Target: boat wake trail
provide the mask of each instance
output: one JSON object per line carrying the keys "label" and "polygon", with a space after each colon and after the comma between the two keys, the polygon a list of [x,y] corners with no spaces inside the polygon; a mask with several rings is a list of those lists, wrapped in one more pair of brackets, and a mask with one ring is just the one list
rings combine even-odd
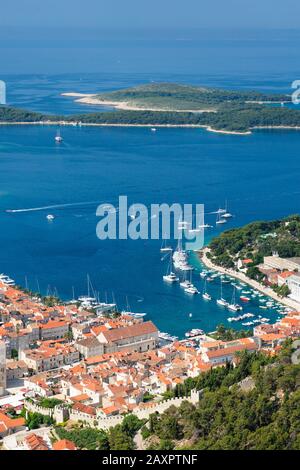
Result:
{"label": "boat wake trail", "polygon": [[16,209],[8,209],[4,212],[13,213],[19,213],[28,212],[41,211],[51,209],[55,209],[66,208],[70,207],[83,206],[103,203],[105,201],[89,201],[87,202],[69,203],[65,204],[61,204],[51,205],[39,207],[32,208]]}

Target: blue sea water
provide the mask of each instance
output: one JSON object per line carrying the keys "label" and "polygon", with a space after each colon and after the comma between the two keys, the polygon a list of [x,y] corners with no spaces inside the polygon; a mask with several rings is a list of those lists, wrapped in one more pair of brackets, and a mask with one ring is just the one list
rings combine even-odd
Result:
{"label": "blue sea water", "polygon": [[[221,322],[229,326],[226,318],[233,315],[214,304],[219,292],[219,281],[215,281],[208,286],[214,300],[206,303],[200,296],[189,297],[179,286],[166,285],[162,279],[168,264],[161,261],[160,241],[100,241],[96,236],[96,225],[99,220],[96,216],[97,201],[118,204],[118,195],[127,195],[130,203],[204,203],[206,213],[216,210],[227,199],[230,210],[235,216],[224,228],[239,226],[254,220],[279,218],[299,211],[300,193],[299,185],[300,163],[299,157],[300,133],[291,131],[257,131],[248,137],[216,134],[197,129],[159,129],[155,134],[144,128],[80,128],[66,127],[62,129],[63,143],[59,146],[54,143],[55,128],[46,126],[0,126],[0,219],[1,271],[10,275],[23,286],[26,278],[30,289],[44,292],[56,290],[62,298],[71,298],[74,285],[76,296],[86,293],[86,274],[90,275],[93,285],[103,299],[115,297],[119,307],[125,307],[127,297],[132,310],[145,312],[161,329],[182,337],[187,330],[198,327],[210,332]],[[111,58],[118,46],[110,47],[110,55],[99,47],[106,59],[101,71],[91,64],[80,73],[71,73],[71,64],[59,74],[65,51],[55,49],[59,59],[43,73],[37,66],[41,51],[35,50],[31,65],[34,75],[13,69],[10,61],[6,60],[8,73],[2,75],[8,85],[8,103],[41,112],[62,113],[87,112],[96,110],[63,97],[59,94],[68,91],[86,92],[105,91],[152,81],[170,81],[233,88],[289,92],[291,81],[297,78],[297,66],[292,39],[277,43],[260,40],[250,42],[216,42],[163,43],[158,58],[158,43],[133,45],[125,53],[123,44],[122,66],[112,66]],[[274,311],[260,310],[257,302],[252,301],[243,309],[275,320],[278,314]],[[48,210],[14,213],[6,213],[6,209],[37,208],[46,205],[71,205]],[[191,61],[195,57],[211,57],[213,52],[231,60],[231,70],[225,58],[220,63]],[[200,264],[193,254],[195,284],[201,290],[203,285],[199,275]],[[207,240],[221,231],[223,227],[207,230]],[[232,286],[225,285],[223,295],[230,300],[232,293]],[[57,217],[52,223],[45,218],[50,211]],[[285,68],[279,71],[280,57],[284,58]],[[207,222],[214,224],[215,216],[207,215]],[[168,71],[164,60],[169,49],[169,56]],[[14,49],[13,54],[22,56],[19,50]],[[143,54],[150,60],[140,61]],[[3,60],[1,72],[6,72]]]}

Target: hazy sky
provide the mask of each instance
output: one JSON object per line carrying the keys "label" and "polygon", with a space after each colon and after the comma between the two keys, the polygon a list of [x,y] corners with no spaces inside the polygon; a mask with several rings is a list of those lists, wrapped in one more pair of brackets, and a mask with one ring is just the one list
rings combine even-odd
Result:
{"label": "hazy sky", "polygon": [[143,27],[150,28],[201,28],[206,27],[210,28],[257,27],[280,28],[299,28],[300,2],[297,0],[198,0],[8,0],[2,0],[0,8],[0,26],[11,26],[19,28],[23,26],[60,27],[85,27],[109,29],[114,28],[135,29]]}

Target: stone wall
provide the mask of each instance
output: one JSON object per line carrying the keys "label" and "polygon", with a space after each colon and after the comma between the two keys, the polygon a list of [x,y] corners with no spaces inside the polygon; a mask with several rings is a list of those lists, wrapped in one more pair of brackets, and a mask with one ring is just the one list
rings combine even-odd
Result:
{"label": "stone wall", "polygon": [[[31,402],[26,400],[24,404],[26,410],[53,417],[58,424],[69,419],[73,421],[81,421],[90,426],[100,429],[108,430],[109,428],[121,423],[125,415],[118,415],[109,417],[97,418],[94,416],[88,417],[86,414],[82,420],[80,415],[72,413],[72,411],[62,405],[58,405],[52,409],[48,408],[44,408]],[[190,396],[186,397],[173,398],[162,401],[162,402],[150,404],[146,407],[141,407],[134,410],[134,414],[141,419],[148,419],[151,414],[156,413],[162,413],[170,407],[173,406],[179,407],[183,401],[188,401],[193,404],[197,404],[201,391],[193,390]]]}
{"label": "stone wall", "polygon": [[46,408],[31,402],[30,400],[25,400],[24,402],[24,406],[27,411],[35,413],[38,413],[45,416],[48,416],[54,419],[57,423],[61,423],[69,419],[69,408],[62,405],[57,405],[53,408]]}

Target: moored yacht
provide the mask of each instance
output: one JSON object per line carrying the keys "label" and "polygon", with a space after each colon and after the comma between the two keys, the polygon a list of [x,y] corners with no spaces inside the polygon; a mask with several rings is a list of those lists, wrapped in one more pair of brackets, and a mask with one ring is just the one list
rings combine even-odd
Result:
{"label": "moored yacht", "polygon": [[227,305],[227,308],[232,311],[238,311],[242,310],[242,307],[238,304],[236,303],[235,294],[235,286],[233,289],[233,293],[231,303]]}
{"label": "moored yacht", "polygon": [[211,295],[206,292],[202,294],[202,297],[206,300],[210,300],[208,301],[212,300],[212,299]]}
{"label": "moored yacht", "polygon": [[229,305],[228,303],[223,297],[222,280],[221,281],[220,293],[220,297],[221,298],[217,299],[216,303],[221,306],[226,307]]}
{"label": "moored yacht", "polygon": [[225,212],[222,214],[222,218],[229,219],[227,218],[232,218],[233,216],[227,209],[227,200],[225,206]]}
{"label": "moored yacht", "polygon": [[211,295],[207,292],[207,288],[206,287],[207,282],[205,279],[204,286],[202,296],[205,300],[209,300],[209,302],[212,298]]}
{"label": "moored yacht", "polygon": [[225,299],[221,298],[219,299],[217,299],[216,303],[221,306],[227,307],[228,305],[228,303]]}
{"label": "moored yacht", "polygon": [[180,282],[180,286],[183,288],[190,288],[188,287],[192,286],[191,282],[187,280],[184,280]]}
{"label": "moored yacht", "polygon": [[4,282],[3,283],[9,286],[13,286],[15,285],[15,281],[8,276],[3,274],[1,274],[0,277],[0,282]]}
{"label": "moored yacht", "polygon": [[175,273],[171,272],[170,273],[163,276],[164,281],[171,283],[178,282],[179,280],[179,279],[176,275]]}
{"label": "moored yacht", "polygon": [[193,267],[188,264],[188,256],[186,251],[182,249],[181,242],[181,240],[179,240],[177,248],[174,252],[173,255],[173,261],[175,269],[177,269],[183,271],[188,271],[193,269]]}
{"label": "moored yacht", "polygon": [[219,211],[217,215],[216,225],[219,225],[227,223],[227,220],[222,218],[223,216]]}
{"label": "moored yacht", "polygon": [[185,288],[185,291],[186,293],[194,295],[195,294],[199,294],[199,292],[195,286],[194,285],[190,285],[192,286]]}

